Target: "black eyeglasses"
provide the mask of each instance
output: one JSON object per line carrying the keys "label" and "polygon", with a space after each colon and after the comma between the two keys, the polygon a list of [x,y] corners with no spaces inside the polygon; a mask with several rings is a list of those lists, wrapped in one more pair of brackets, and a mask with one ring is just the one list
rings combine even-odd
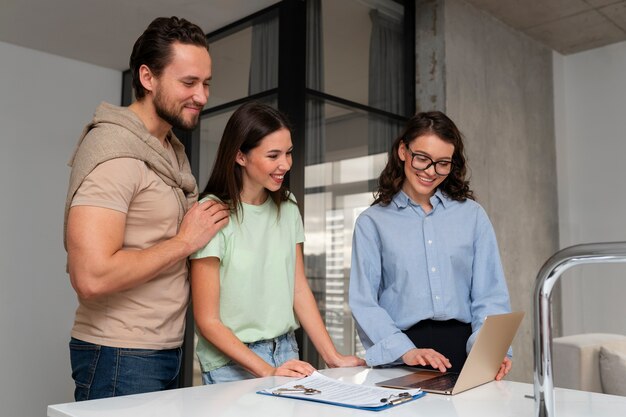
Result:
{"label": "black eyeglasses", "polygon": [[411,162],[411,166],[415,169],[421,171],[426,171],[429,167],[434,166],[435,173],[440,176],[444,176],[449,175],[451,171],[454,163],[450,160],[443,160],[435,161],[431,158],[426,155],[419,153],[414,152],[409,148],[408,144],[404,144],[410,153],[412,158]]}

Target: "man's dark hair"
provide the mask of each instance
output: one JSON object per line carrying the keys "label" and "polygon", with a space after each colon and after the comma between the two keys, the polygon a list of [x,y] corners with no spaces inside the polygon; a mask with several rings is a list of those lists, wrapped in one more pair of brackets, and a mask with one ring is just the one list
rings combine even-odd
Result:
{"label": "man's dark hair", "polygon": [[132,52],[129,63],[132,74],[132,84],[137,99],[142,99],[147,94],[139,79],[139,68],[143,65],[147,66],[156,77],[160,76],[164,68],[170,63],[172,54],[172,44],[177,42],[182,44],[195,45],[209,49],[205,34],[200,27],[184,19],[172,16],[174,17],[160,17],[153,20],[135,43]]}

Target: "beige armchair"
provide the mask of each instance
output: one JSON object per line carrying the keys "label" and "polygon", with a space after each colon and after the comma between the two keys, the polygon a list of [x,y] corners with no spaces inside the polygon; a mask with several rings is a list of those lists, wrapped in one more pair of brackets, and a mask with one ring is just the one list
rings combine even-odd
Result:
{"label": "beige armchair", "polygon": [[589,333],[562,337],[553,339],[553,359],[554,383],[556,387],[620,395],[626,395],[626,374],[624,370],[626,366],[626,336],[614,334],[596,333]]}

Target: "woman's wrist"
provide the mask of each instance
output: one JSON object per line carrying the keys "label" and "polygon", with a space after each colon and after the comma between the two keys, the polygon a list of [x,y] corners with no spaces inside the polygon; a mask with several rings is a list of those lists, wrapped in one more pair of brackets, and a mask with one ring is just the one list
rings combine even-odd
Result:
{"label": "woman's wrist", "polygon": [[257,376],[258,377],[262,377],[273,376],[275,372],[275,368],[264,362],[264,366],[263,367]]}
{"label": "woman's wrist", "polygon": [[333,349],[333,351],[326,354],[326,355],[322,354],[322,358],[327,365],[327,366],[332,367],[336,367],[340,366],[340,363],[342,355],[335,349]]}

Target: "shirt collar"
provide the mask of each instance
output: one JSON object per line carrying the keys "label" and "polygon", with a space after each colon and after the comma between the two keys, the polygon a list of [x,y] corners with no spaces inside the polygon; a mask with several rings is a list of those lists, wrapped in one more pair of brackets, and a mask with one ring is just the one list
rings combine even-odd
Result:
{"label": "shirt collar", "polygon": [[444,208],[447,208],[451,203],[453,201],[438,188],[435,193],[430,200],[434,208],[435,204],[435,203],[437,199],[441,203]]}
{"label": "shirt collar", "polygon": [[[440,203],[441,203],[444,208],[447,208],[452,201],[438,188],[435,193],[430,199],[433,209]],[[406,207],[412,202],[408,196],[404,191],[400,190],[393,198],[392,200],[399,210]]]}

